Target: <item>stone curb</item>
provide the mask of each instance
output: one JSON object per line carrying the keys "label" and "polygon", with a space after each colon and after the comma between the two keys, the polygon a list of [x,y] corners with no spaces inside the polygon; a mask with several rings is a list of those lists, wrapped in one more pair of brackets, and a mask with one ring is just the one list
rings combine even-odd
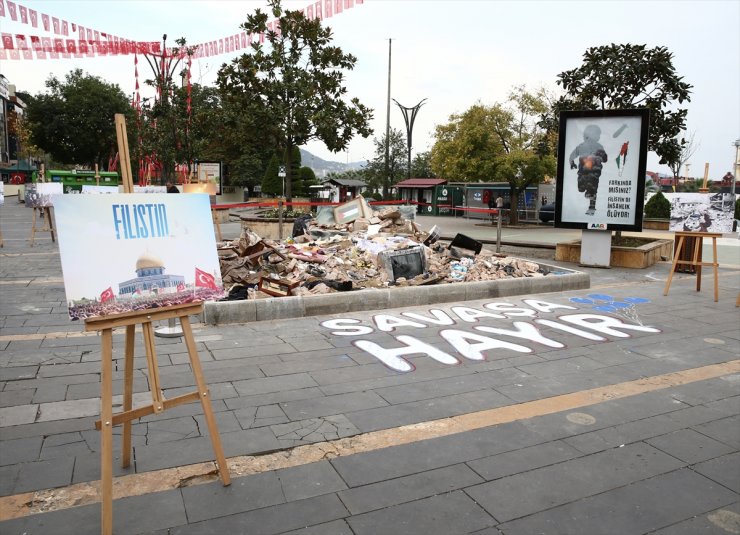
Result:
{"label": "stone curb", "polygon": [[336,293],[310,296],[278,297],[252,300],[205,302],[204,323],[216,325],[295,318],[360,311],[374,310],[503,297],[520,295],[557,292],[590,288],[590,276],[586,273],[555,266],[539,263],[552,273],[543,277],[514,278],[491,281],[484,281],[386,289],[369,289],[361,291]]}

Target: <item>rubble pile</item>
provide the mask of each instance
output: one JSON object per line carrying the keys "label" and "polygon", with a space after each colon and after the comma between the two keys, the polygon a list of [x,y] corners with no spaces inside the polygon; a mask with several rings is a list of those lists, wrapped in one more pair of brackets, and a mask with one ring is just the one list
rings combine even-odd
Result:
{"label": "rubble pile", "polygon": [[[535,263],[494,253],[481,248],[481,244],[459,234],[450,247],[435,242],[438,236],[433,228],[431,233],[422,232],[415,222],[403,218],[400,209],[390,207],[373,213],[361,197],[350,202],[358,204],[357,217],[345,217],[341,212],[333,222],[308,222],[301,227],[303,234],[281,241],[263,239],[245,226],[239,239],[218,244],[222,279],[231,299],[251,299],[275,296],[308,295],[394,286],[414,286],[444,283],[494,280],[512,277],[535,277],[547,275],[547,271]],[[453,246],[461,236],[463,244],[477,243],[476,251]]]}

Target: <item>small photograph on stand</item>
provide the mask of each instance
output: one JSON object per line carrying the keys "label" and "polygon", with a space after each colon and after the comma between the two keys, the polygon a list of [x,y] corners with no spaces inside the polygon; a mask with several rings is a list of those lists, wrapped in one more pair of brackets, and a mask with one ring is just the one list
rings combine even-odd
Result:
{"label": "small photograph on stand", "polygon": [[555,227],[594,230],[627,230],[640,231],[642,226],[643,199],[647,153],[647,140],[649,116],[647,110],[604,110],[600,111],[563,111],[560,117],[558,167],[556,197]]}
{"label": "small photograph on stand", "polygon": [[24,202],[26,207],[31,208],[44,208],[54,206],[52,197],[57,195],[59,196],[63,195],[63,185],[60,183],[30,183],[25,185],[24,196]]}
{"label": "small photograph on stand", "polygon": [[731,233],[733,228],[735,195],[728,193],[669,193],[665,195],[671,204],[671,215],[669,231],[694,232]]}
{"label": "small photograph on stand", "polygon": [[218,299],[224,296],[208,195],[130,194],[110,194],[106,195],[65,195],[55,199],[55,212],[67,305],[71,319],[83,321],[88,318]]}

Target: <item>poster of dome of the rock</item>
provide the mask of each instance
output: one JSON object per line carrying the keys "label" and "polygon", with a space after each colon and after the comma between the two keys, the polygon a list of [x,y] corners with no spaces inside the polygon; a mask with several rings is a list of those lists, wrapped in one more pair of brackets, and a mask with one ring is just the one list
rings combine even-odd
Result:
{"label": "poster of dome of the rock", "polygon": [[604,110],[600,111],[566,111],[561,113],[560,122],[555,227],[576,228],[591,230],[624,230],[641,231],[647,155],[647,141],[649,114],[647,110]]}
{"label": "poster of dome of the rock", "polygon": [[60,195],[53,198],[66,297],[70,318],[76,320],[220,298],[224,295],[208,195],[126,194],[101,195]]}

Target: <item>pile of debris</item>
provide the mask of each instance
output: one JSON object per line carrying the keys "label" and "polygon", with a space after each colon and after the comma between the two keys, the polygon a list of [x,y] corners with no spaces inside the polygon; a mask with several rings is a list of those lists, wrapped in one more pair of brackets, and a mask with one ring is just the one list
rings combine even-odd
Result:
{"label": "pile of debris", "polygon": [[316,219],[302,218],[296,221],[293,237],[282,241],[264,239],[256,234],[245,224],[238,240],[218,244],[222,279],[231,299],[258,298],[317,294],[394,286],[413,286],[446,283],[493,280],[511,277],[535,277],[547,275],[547,271],[538,264],[483,250],[480,242],[460,234],[446,247],[437,242],[439,235],[435,226],[430,232],[422,232],[413,220],[413,211],[404,213],[404,207],[388,207],[374,212],[361,196],[334,209],[330,217],[320,212]]}

